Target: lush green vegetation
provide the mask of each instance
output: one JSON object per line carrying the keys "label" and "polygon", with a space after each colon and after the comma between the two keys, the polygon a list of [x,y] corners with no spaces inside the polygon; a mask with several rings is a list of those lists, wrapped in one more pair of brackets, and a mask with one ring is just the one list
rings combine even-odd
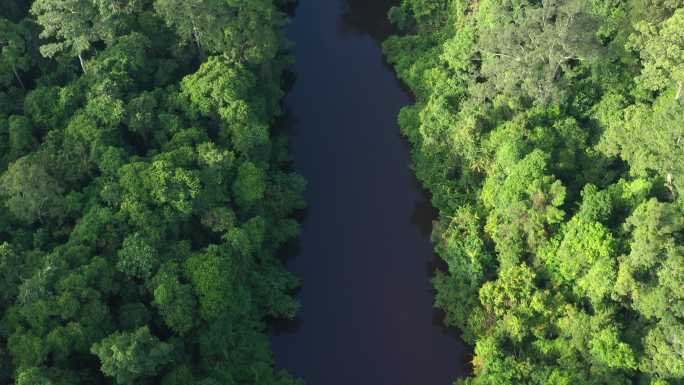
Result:
{"label": "lush green vegetation", "polygon": [[298,306],[290,294],[298,281],[284,271],[274,252],[299,232],[291,213],[302,207],[303,178],[290,171],[286,140],[269,129],[280,112],[281,74],[290,61],[283,33],[285,0],[0,0],[0,335],[0,383],[24,385],[127,384],[200,385],[256,384],[291,385],[299,382],[274,369],[265,327],[269,317],[292,317]]}
{"label": "lush green vegetation", "polygon": [[402,80],[414,91],[418,102],[400,112],[399,123],[412,144],[417,176],[433,193],[433,201],[440,211],[440,222],[433,235],[437,250],[449,268],[435,277],[436,305],[447,313],[446,322],[461,329],[465,340],[474,345],[473,375],[462,384],[636,384],[667,385],[684,384],[684,161],[684,2],[679,0],[406,0],[389,12],[403,33],[386,41],[385,50]]}

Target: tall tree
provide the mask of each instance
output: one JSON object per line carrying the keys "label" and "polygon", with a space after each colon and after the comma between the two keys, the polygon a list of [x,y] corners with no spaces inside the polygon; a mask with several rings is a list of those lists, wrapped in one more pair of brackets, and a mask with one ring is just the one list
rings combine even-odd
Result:
{"label": "tall tree", "polygon": [[41,53],[47,57],[53,57],[62,51],[78,57],[83,72],[87,73],[84,61],[83,54],[90,49],[92,43],[102,38],[97,23],[97,9],[90,0],[37,0],[33,4],[30,12],[37,17],[38,23],[44,28],[39,37],[46,38],[53,38],[57,41],[40,46]]}
{"label": "tall tree", "polygon": [[281,42],[278,30],[285,22],[285,18],[282,13],[273,7],[270,0],[192,0],[188,1],[178,0],[155,0],[155,9],[163,18],[170,27],[174,28],[183,42],[193,42],[202,53],[221,54],[232,61],[240,62],[247,61],[255,63],[262,63],[273,58],[276,54]]}
{"label": "tall tree", "polygon": [[35,0],[31,7],[31,13],[37,17],[37,21],[44,28],[39,37],[56,40],[40,46],[40,52],[47,57],[53,57],[61,52],[78,57],[83,72],[87,73],[83,55],[91,48],[93,43],[101,40],[112,41],[116,35],[120,25],[119,17],[131,13],[136,9],[137,1],[133,0],[129,1],[57,0]]}
{"label": "tall tree", "polygon": [[684,90],[684,9],[677,9],[672,16],[661,22],[656,24],[645,21],[639,22],[636,26],[638,33],[633,35],[631,41],[631,47],[639,51],[644,68],[641,75],[637,80],[643,87],[655,91],[662,91],[673,85],[676,89],[675,99],[679,100]]}
{"label": "tall tree", "polygon": [[22,89],[26,87],[20,75],[20,71],[27,71],[31,63],[30,41],[31,33],[26,24],[17,24],[0,17],[0,84],[9,84],[8,79],[14,78]]}
{"label": "tall tree", "polygon": [[139,379],[156,374],[160,367],[169,362],[172,345],[160,341],[152,335],[147,327],[142,327],[132,332],[124,333],[116,333],[93,345],[92,352],[98,356],[102,364],[102,371],[115,379],[117,383],[122,385],[136,383]]}
{"label": "tall tree", "polygon": [[563,94],[566,75],[577,63],[594,57],[600,48],[596,34],[598,26],[596,18],[591,14],[590,5],[586,0],[544,0],[540,2],[528,1],[488,1],[489,13],[480,23],[478,48],[481,55],[481,75],[488,80],[477,87],[478,91],[489,98],[501,92],[509,96],[522,94],[541,102],[556,100]]}
{"label": "tall tree", "polygon": [[57,215],[61,210],[59,206],[62,202],[62,193],[63,189],[59,184],[46,170],[44,164],[34,157],[28,156],[19,159],[12,163],[0,179],[0,185],[2,193],[7,199],[6,203],[9,211],[19,219],[28,223],[34,222],[40,219],[45,219],[52,214]]}

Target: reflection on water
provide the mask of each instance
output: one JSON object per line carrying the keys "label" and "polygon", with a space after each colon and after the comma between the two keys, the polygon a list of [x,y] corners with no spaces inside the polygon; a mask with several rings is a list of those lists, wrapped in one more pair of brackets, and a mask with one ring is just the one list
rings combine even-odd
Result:
{"label": "reflection on water", "polygon": [[411,224],[418,228],[425,237],[430,236],[433,228],[433,223],[436,219],[438,215],[438,211],[433,207],[428,197],[428,193],[421,190],[423,199],[421,199],[415,202],[414,209],[411,218]]}
{"label": "reflection on water", "polygon": [[344,0],[342,3],[343,11],[340,24],[343,30],[354,31],[363,34],[367,34],[375,40],[381,42],[397,31],[389,21],[387,17],[388,10],[397,3],[395,0]]}

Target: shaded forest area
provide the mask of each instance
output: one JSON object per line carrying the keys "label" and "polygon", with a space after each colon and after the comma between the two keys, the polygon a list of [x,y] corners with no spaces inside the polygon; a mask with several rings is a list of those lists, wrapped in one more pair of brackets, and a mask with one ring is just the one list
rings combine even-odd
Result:
{"label": "shaded forest area", "polygon": [[269,129],[280,112],[281,74],[291,62],[282,30],[288,19],[282,11],[287,0],[0,0],[0,383],[24,385],[126,384],[201,385],[255,384],[292,385],[300,382],[274,369],[265,323],[268,318],[292,318],[299,305],[290,295],[298,284],[275,256],[276,249],[298,234],[299,226],[291,215],[303,206],[304,179],[291,171],[286,139]]}
{"label": "shaded forest area", "polygon": [[384,49],[400,77],[414,92],[418,102],[400,112],[399,123],[412,145],[416,174],[432,194],[441,219],[433,234],[436,249],[449,268],[435,277],[436,305],[447,313],[446,322],[460,329],[465,340],[474,346],[473,376],[459,381],[463,385],[506,384],[614,384],[684,385],[684,184],[684,3],[680,0],[406,0],[390,11],[390,17],[404,32],[386,41]]}

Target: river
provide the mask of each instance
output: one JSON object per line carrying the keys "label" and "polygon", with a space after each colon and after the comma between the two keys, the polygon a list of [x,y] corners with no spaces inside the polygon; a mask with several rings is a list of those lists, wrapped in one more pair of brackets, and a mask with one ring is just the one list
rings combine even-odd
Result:
{"label": "river", "polygon": [[294,49],[296,81],[286,99],[295,167],[310,182],[306,196],[308,207],[296,255],[288,259],[287,267],[303,281],[299,295],[302,305],[297,322],[276,333],[272,339],[277,366],[286,369],[311,385],[448,385],[458,377],[468,373],[468,349],[454,334],[441,326],[442,316],[431,307],[434,297],[430,281],[436,263],[429,234],[435,213],[411,172],[409,150],[396,125],[396,117],[401,107],[411,103],[410,95],[404,90],[383,58],[380,43],[392,30],[385,16],[392,0],[301,0],[287,34],[297,44]]}

